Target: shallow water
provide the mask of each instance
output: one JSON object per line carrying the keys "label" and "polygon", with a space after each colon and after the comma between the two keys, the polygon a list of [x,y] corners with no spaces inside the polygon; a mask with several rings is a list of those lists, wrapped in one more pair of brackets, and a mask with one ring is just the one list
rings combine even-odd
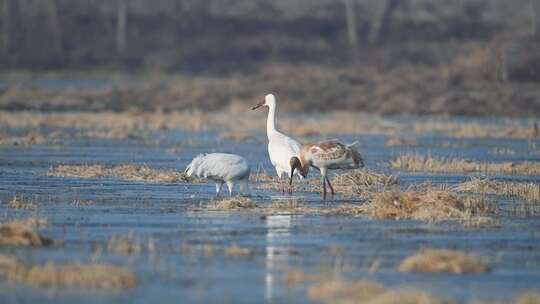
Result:
{"label": "shallow water", "polygon": [[[23,285],[12,286],[0,280],[0,303],[70,303],[74,301],[82,303],[179,303],[197,302],[212,303],[302,303],[307,301],[305,288],[310,282],[289,288],[283,284],[282,275],[286,270],[301,269],[308,273],[334,273],[350,278],[366,278],[376,280],[389,286],[412,286],[463,302],[474,299],[493,299],[506,300],[523,291],[540,287],[540,223],[538,217],[518,218],[503,212],[502,229],[467,229],[456,223],[432,224],[414,221],[375,220],[359,217],[277,214],[264,217],[252,212],[220,212],[196,211],[192,208],[213,199],[214,184],[174,184],[133,182],[114,179],[86,179],[49,177],[45,174],[53,166],[60,164],[146,164],[151,167],[183,169],[194,155],[204,152],[231,152],[246,156],[254,170],[263,169],[273,174],[267,155],[264,133],[259,136],[262,143],[215,142],[216,132],[194,133],[173,131],[154,135],[151,140],[67,140],[58,145],[0,146],[0,220],[36,215],[34,211],[8,209],[6,205],[15,195],[29,197],[40,203],[37,216],[47,217],[52,224],[41,231],[44,235],[64,241],[63,245],[46,248],[1,248],[0,253],[17,255],[21,260],[37,262],[53,261],[66,262],[98,260],[124,266],[135,272],[139,279],[139,285],[134,291],[106,294],[84,291],[57,291],[30,289]],[[369,169],[389,172],[388,161],[394,155],[408,151],[437,156],[451,156],[487,161],[538,161],[540,155],[530,149],[531,142],[523,140],[459,140],[430,135],[418,136],[418,146],[413,148],[388,148],[384,146],[388,137],[373,135],[339,135],[346,141],[357,141]],[[395,270],[399,262],[422,247],[457,249],[473,252],[487,259],[494,271],[486,274],[457,276],[444,274],[429,275],[400,273]],[[126,256],[107,252],[103,249],[114,234],[131,235],[144,243],[155,242],[156,251]],[[398,172],[403,186],[431,180],[435,183],[456,184],[469,177],[463,174],[431,174]],[[284,196],[276,191],[253,189],[254,200],[260,204],[268,204]],[[344,199],[338,196],[325,206],[318,193],[299,192],[293,195],[322,208]],[[253,249],[254,255],[250,257],[226,257],[222,250],[232,244]],[[507,147],[517,152],[509,155],[489,153],[494,149]],[[498,178],[538,181],[540,177],[498,176]],[[215,252],[210,256],[203,255],[203,245],[212,243]],[[381,262],[379,270],[371,275],[368,270],[375,261]],[[501,198],[503,209],[517,201]],[[88,205],[77,204],[76,200],[93,201]]]}

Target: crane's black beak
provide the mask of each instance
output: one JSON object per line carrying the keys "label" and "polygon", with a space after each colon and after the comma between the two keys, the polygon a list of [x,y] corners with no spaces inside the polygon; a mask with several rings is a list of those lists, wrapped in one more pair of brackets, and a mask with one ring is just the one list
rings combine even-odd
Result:
{"label": "crane's black beak", "polygon": [[255,106],[251,108],[253,109],[251,110],[255,110],[259,108],[260,107],[265,105],[265,101],[263,101],[259,103]]}
{"label": "crane's black beak", "polygon": [[[298,157],[293,157],[290,159],[291,171],[290,180],[289,184],[292,185],[292,184],[294,173],[296,169],[300,170],[301,168],[301,163]],[[303,172],[301,171],[300,171],[301,173]]]}

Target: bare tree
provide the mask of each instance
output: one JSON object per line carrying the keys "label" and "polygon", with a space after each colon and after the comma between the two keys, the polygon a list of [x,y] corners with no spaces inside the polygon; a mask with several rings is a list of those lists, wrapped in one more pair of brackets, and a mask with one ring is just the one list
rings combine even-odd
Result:
{"label": "bare tree", "polygon": [[356,9],[355,0],[344,0],[346,13],[347,34],[348,38],[348,42],[351,47],[352,48],[356,48],[357,44],[357,30],[356,13]]}
{"label": "bare tree", "polygon": [[62,37],[61,28],[59,20],[58,11],[56,0],[48,0],[45,4],[46,6],[50,29],[53,42],[53,48],[56,56],[61,56],[63,47],[62,46]]}
{"label": "bare tree", "polygon": [[117,12],[116,35],[116,51],[118,55],[124,54],[126,47],[126,39],[128,7],[128,0],[117,0]]}
{"label": "bare tree", "polygon": [[377,38],[377,42],[381,42],[386,39],[387,36],[390,30],[392,23],[392,15],[394,11],[400,4],[400,0],[386,0],[386,4],[383,15],[382,16],[380,20],[380,25],[378,28]]}
{"label": "bare tree", "polygon": [[10,37],[9,29],[10,19],[10,5],[9,0],[3,0],[2,7],[2,53],[6,55],[7,55],[9,51]]}
{"label": "bare tree", "polygon": [[540,8],[540,5],[538,0],[529,0],[530,11],[531,17],[531,28],[530,26],[531,35],[536,36],[540,34],[540,24],[538,21],[538,16]]}

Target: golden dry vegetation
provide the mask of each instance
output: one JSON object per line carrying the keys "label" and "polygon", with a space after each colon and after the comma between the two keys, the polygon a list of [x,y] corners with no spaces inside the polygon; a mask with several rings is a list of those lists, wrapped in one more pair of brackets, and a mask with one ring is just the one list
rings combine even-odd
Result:
{"label": "golden dry vegetation", "polygon": [[402,261],[398,267],[398,271],[403,272],[432,273],[470,274],[471,273],[483,273],[489,271],[489,267],[476,257],[472,255],[459,251],[438,249],[421,249],[420,251]]}
{"label": "golden dry vegetation", "polygon": [[405,154],[394,158],[390,163],[393,168],[418,172],[446,172],[469,173],[501,174],[524,175],[540,175],[540,163],[532,162],[526,162],[516,163],[512,162],[490,163],[464,159],[446,158],[438,158],[430,156],[425,156],[417,154]]}
{"label": "golden dry vegetation", "polygon": [[540,184],[532,182],[516,182],[498,181],[486,178],[478,178],[474,177],[467,181],[460,184],[455,187],[455,191],[464,192],[504,195],[521,198],[530,202],[540,202]]}
{"label": "golden dry vegetation", "polygon": [[[145,250],[145,247],[143,243],[131,235],[124,236],[120,235],[113,235],[109,240],[106,247],[107,251],[119,254],[129,255],[130,254],[137,254],[141,253]],[[151,246],[147,246],[146,248],[151,248]]]}
{"label": "golden dry vegetation", "polygon": [[34,210],[38,208],[38,205],[33,201],[20,197],[15,196],[7,205],[7,208],[13,209]]}
{"label": "golden dry vegetation", "polygon": [[206,210],[213,211],[239,210],[240,209],[251,209],[258,208],[258,205],[253,202],[250,198],[244,197],[232,197],[214,201],[209,202],[206,206]]}
{"label": "golden dry vegetation", "polygon": [[354,281],[348,281],[341,279],[330,278],[322,280],[308,287],[307,292],[308,296],[311,300],[318,301],[325,303],[342,304],[364,303],[371,304],[396,304],[400,303],[409,304],[445,304],[456,303],[453,301],[436,297],[427,292],[411,289],[400,288],[392,289],[388,289],[382,284],[376,282],[364,280]]}
{"label": "golden dry vegetation", "polygon": [[372,218],[381,219],[407,219],[427,221],[442,221],[447,220],[470,221],[471,217],[478,216],[494,215],[498,209],[496,203],[487,202],[480,198],[475,198],[461,197],[447,190],[431,189],[420,191],[413,190],[392,192],[392,191],[378,193],[366,204],[362,205],[350,206],[350,211],[345,209],[341,212],[366,215]]}
{"label": "golden dry vegetation", "polygon": [[[46,143],[58,143],[65,138],[97,138],[112,139],[143,138],[154,132],[175,129],[184,129],[197,132],[212,129],[225,130],[218,135],[221,140],[250,141],[264,140],[264,136],[258,134],[265,132],[265,111],[250,111],[247,104],[240,108],[211,112],[191,110],[166,112],[159,111],[149,112],[138,110],[129,110],[121,112],[85,112],[49,113],[0,111],[0,126],[10,129],[24,129],[39,130],[43,128],[55,128],[55,131],[46,133],[33,131],[23,136],[17,136],[5,134],[0,135],[0,144],[17,145],[24,145]],[[357,112],[331,111],[321,115],[303,116],[303,124],[298,124],[298,115],[281,114],[278,121],[279,128],[288,134],[303,138],[327,136],[334,134],[378,134],[391,136],[387,143],[388,146],[416,146],[415,137],[403,137],[400,132],[411,132],[415,134],[438,133],[452,137],[467,138],[506,138],[531,139],[540,136],[533,122],[523,125],[513,121],[497,124],[488,124],[472,122],[456,122],[439,119],[424,121],[398,121],[378,115]],[[76,129],[75,133],[66,132],[65,129]]]}
{"label": "golden dry vegetation", "polygon": [[410,137],[402,137],[392,136],[386,141],[385,146],[388,147],[413,147],[418,145],[416,138]]}
{"label": "golden dry vegetation", "polygon": [[114,165],[110,166],[100,165],[60,165],[50,169],[47,175],[49,176],[62,177],[70,177],[94,179],[99,178],[117,178],[132,181],[157,182],[166,183],[187,182],[189,179],[184,172],[182,172],[170,169],[155,169],[145,165],[140,165],[125,164],[121,165]]}
{"label": "golden dry vegetation", "polygon": [[35,218],[24,220],[12,220],[0,225],[0,246],[47,246],[53,244],[53,240],[39,234],[36,230],[38,227],[46,225],[46,220]]}
{"label": "golden dry vegetation", "polygon": [[137,278],[129,271],[125,269],[114,265],[106,264],[57,264],[49,262],[44,265],[31,264],[20,262],[13,256],[0,255],[0,272],[6,279],[9,283],[20,283],[43,288],[74,288],[91,289],[111,291],[134,288],[137,284]]}
{"label": "golden dry vegetation", "polygon": [[230,246],[225,248],[224,251],[225,256],[232,257],[249,257],[253,255],[254,253],[252,249],[241,247],[235,244],[233,244]]}

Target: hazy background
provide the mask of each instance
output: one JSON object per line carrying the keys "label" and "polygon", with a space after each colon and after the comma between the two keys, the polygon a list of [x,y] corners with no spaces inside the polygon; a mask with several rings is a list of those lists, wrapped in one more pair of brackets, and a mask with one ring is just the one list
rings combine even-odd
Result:
{"label": "hazy background", "polygon": [[0,108],[11,110],[29,109],[50,110],[125,110],[134,108],[151,111],[196,108],[206,110],[239,110],[259,101],[265,93],[274,92],[283,101],[279,106],[296,111],[353,110],[383,113],[538,116],[540,110],[540,0],[272,0],[1,0]]}

